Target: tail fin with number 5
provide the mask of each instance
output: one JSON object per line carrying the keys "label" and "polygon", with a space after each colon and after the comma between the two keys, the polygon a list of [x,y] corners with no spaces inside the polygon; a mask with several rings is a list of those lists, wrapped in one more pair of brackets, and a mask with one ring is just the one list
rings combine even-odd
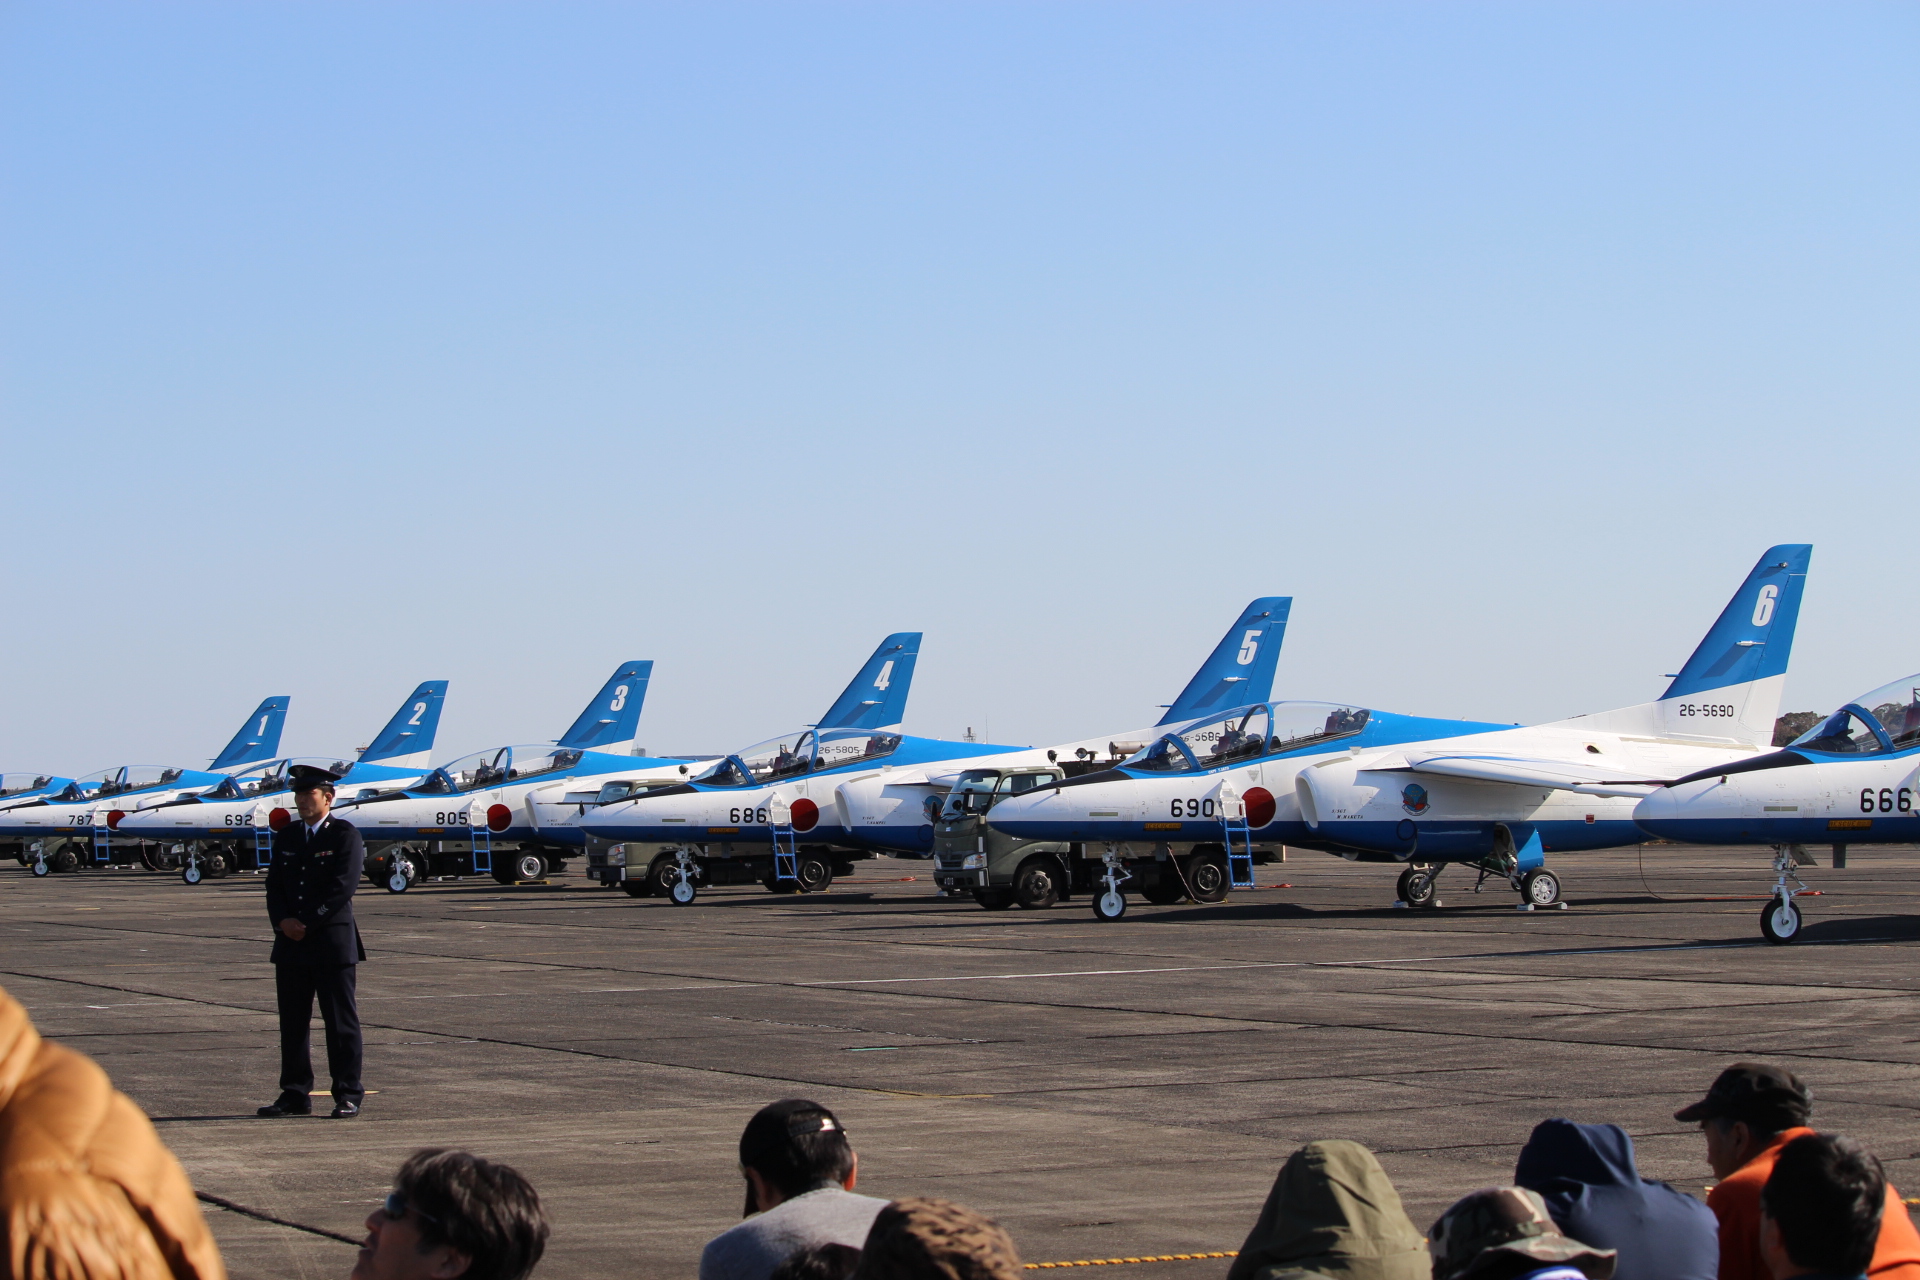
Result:
{"label": "tail fin with number 5", "polygon": [[1251,602],[1158,723],[1170,724],[1194,719],[1212,712],[1269,700],[1291,605],[1291,597],[1262,597]]}

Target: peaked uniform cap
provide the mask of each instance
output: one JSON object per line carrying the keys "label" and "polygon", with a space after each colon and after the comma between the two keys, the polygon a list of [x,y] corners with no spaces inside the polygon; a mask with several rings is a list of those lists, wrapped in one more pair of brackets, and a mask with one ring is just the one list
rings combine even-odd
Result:
{"label": "peaked uniform cap", "polygon": [[1453,1204],[1434,1225],[1429,1235],[1434,1280],[1464,1280],[1510,1256],[1520,1256],[1546,1266],[1565,1265],[1577,1268],[1592,1280],[1610,1280],[1615,1268],[1616,1250],[1594,1248],[1560,1233],[1539,1193],[1518,1186],[1477,1190]]}
{"label": "peaked uniform cap", "polygon": [[1281,1168],[1257,1221],[1228,1272],[1228,1280],[1291,1280],[1310,1273],[1334,1280],[1428,1280],[1432,1268],[1422,1237],[1405,1212],[1400,1197],[1370,1149],[1346,1139],[1311,1142],[1293,1153]]}
{"label": "peaked uniform cap", "polygon": [[297,764],[289,767],[288,774],[292,788],[297,791],[325,786],[332,786],[343,774],[327,768],[304,764]]}

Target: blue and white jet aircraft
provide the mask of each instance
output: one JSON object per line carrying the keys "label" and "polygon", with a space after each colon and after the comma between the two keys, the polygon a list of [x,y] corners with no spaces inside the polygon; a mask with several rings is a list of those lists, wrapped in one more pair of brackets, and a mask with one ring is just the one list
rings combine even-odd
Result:
{"label": "blue and white jet aircraft", "polygon": [[[609,782],[634,787],[682,780],[691,766],[685,760],[638,757],[631,754],[653,662],[632,660],[621,665],[562,736],[554,743],[495,747],[440,766],[415,785],[337,803],[334,813],[358,827],[367,846],[369,876],[400,893],[426,875],[489,874],[503,883],[540,879],[550,868],[559,871],[583,842],[578,829],[559,821],[577,812],[577,797],[595,798]],[[548,804],[560,812],[542,814]]]}
{"label": "blue and white jet aircraft", "polygon": [[[1014,747],[910,737],[899,732],[922,637],[918,632],[888,635],[820,721],[726,756],[681,784],[583,810],[574,825],[595,839],[621,842],[617,862],[593,870],[623,880],[634,896],[662,893],[681,905],[692,902],[698,884],[763,882],[772,890],[820,891],[867,849],[855,837],[849,815],[837,801],[836,788],[856,775],[1016,751]],[[915,809],[915,835],[926,819]]]}
{"label": "blue and white jet aircraft", "polygon": [[229,774],[277,753],[290,698],[278,695],[262,702],[205,771],[173,766],[123,765],[77,778],[56,793],[0,812],[0,840],[23,840],[22,858],[37,876],[89,866],[109,866],[117,854],[112,842],[113,830],[129,813],[221,784]]}
{"label": "blue and white jet aircraft", "polygon": [[976,792],[984,783],[990,795],[1002,783],[1023,788],[1041,784],[1040,770],[1065,778],[1115,764],[1174,725],[1270,695],[1292,601],[1291,597],[1262,597],[1247,606],[1156,724],[1045,747],[996,752],[990,766],[982,766],[975,753],[909,768],[891,761],[880,769],[852,777],[834,789],[834,803],[851,842],[869,852],[924,856],[934,849],[935,827],[949,794],[965,780]]}
{"label": "blue and white jet aircraft", "polygon": [[1543,866],[1545,852],[1613,847],[1643,840],[1631,810],[1659,778],[1734,763],[1764,751],[1778,710],[1811,547],[1783,544],[1764,554],[1671,686],[1654,702],[1532,727],[1412,718],[1340,704],[1277,703],[1244,708],[1160,739],[1111,772],[1069,780],[1002,803],[988,816],[991,827],[1022,838],[1079,841],[1104,852],[1106,892],[1095,895],[1095,914],[1113,920],[1124,912],[1127,862],[1203,848],[1228,854],[1262,837],[1358,860],[1402,864],[1398,900],[1410,906],[1438,907],[1435,879],[1452,862],[1509,881],[1527,909],[1559,903],[1559,880]]}
{"label": "blue and white jet aircraft", "polygon": [[117,837],[161,841],[179,852],[182,878],[189,886],[240,869],[264,870],[271,857],[272,834],[290,821],[295,808],[289,772],[294,765],[316,765],[339,775],[337,797],[367,797],[414,783],[426,774],[449,681],[435,680],[421,683],[406,698],[371,743],[352,760],[332,757],[281,758],[237,772],[210,789],[126,814],[114,829]]}
{"label": "blue and white jet aircraft", "polygon": [[1920,677],[1920,672],[1880,687],[1850,701],[1784,748],[1718,768],[1698,770],[1651,792],[1633,811],[1636,823],[1653,836],[1695,844],[1765,844],[1773,846],[1775,882],[1772,896],[1761,914],[1761,932],[1769,942],[1783,945],[1799,937],[1802,920],[1794,897],[1808,889],[1793,870],[1812,861],[1804,846],[1819,843],[1831,844],[1834,867],[1844,867],[1849,844],[1920,843]]}

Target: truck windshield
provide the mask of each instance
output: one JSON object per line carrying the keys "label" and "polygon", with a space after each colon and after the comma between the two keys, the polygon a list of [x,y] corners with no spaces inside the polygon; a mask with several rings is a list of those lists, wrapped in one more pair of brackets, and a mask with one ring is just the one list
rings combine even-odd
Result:
{"label": "truck windshield", "polygon": [[941,817],[946,820],[953,820],[974,814],[984,813],[991,806],[993,791],[1001,776],[998,770],[970,770],[963,773],[946,798],[941,811]]}

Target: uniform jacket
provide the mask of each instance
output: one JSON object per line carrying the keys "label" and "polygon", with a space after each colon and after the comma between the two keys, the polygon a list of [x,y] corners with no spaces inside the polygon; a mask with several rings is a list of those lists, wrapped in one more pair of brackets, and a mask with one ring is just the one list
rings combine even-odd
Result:
{"label": "uniform jacket", "polygon": [[[305,823],[295,818],[273,836],[271,861],[266,878],[267,910],[274,929],[272,963],[329,967],[349,965],[365,959],[352,908],[352,897],[363,875],[364,848],[361,836],[351,824],[330,815],[310,840]],[[306,936],[296,943],[279,930],[279,922],[292,916],[307,926]]]}
{"label": "uniform jacket", "polygon": [[57,1277],[76,1280],[225,1280],[226,1271],[187,1177],[139,1108],[114,1089],[103,1070],[87,1057],[41,1039],[18,1002],[0,990],[0,1238],[13,1277]]}
{"label": "uniform jacket", "polygon": [[[1773,1280],[1761,1256],[1759,1247],[1760,1195],[1784,1145],[1793,1139],[1815,1133],[1811,1128],[1799,1127],[1783,1131],[1769,1147],[1713,1188],[1706,1201],[1719,1220],[1720,1255],[1719,1280]],[[1920,1237],[1898,1192],[1890,1181],[1878,1239],[1868,1273],[1870,1280],[1920,1280]]]}
{"label": "uniform jacket", "polygon": [[1630,1136],[1616,1124],[1584,1125],[1560,1118],[1540,1122],[1519,1155],[1514,1182],[1541,1195],[1561,1232],[1587,1245],[1617,1250],[1615,1280],[1714,1280],[1720,1264],[1715,1214],[1699,1200],[1667,1184],[1643,1178],[1637,1170]]}

